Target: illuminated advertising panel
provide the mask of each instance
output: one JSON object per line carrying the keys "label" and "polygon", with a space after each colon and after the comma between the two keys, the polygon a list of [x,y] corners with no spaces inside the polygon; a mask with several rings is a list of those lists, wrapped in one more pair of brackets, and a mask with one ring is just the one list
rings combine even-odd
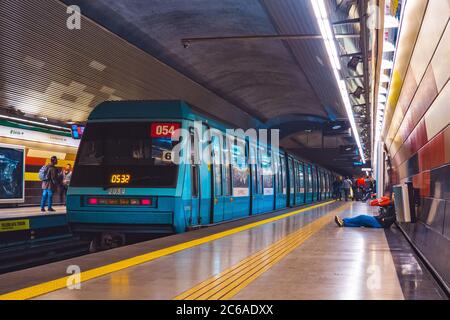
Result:
{"label": "illuminated advertising panel", "polygon": [[25,158],[25,148],[21,146],[10,145],[4,144],[0,144],[0,203],[24,203],[24,180]]}

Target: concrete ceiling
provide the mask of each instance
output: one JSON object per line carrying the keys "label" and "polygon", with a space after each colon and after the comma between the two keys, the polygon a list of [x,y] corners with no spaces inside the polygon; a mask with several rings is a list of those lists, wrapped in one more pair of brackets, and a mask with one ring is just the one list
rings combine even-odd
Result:
{"label": "concrete ceiling", "polygon": [[78,4],[82,13],[128,41],[136,45],[260,120],[264,122],[275,117],[298,114],[315,115],[323,118],[346,117],[338,93],[321,39],[283,41],[279,40],[218,41],[195,43],[184,49],[181,38],[202,37],[245,36],[286,34],[318,34],[319,32],[309,0],[245,0],[222,0],[218,1],[204,0],[113,0],[66,0],[65,4]]}
{"label": "concrete ceiling", "polygon": [[[339,170],[351,169],[353,159],[349,158],[343,165],[337,165],[325,155],[332,149],[337,151],[341,145],[354,144],[353,139],[347,134],[333,136],[329,139],[316,139],[315,144],[309,139],[311,126],[321,135],[321,127],[330,121],[345,120],[346,116],[322,39],[280,40],[276,39],[228,40],[193,42],[186,48],[181,41],[186,38],[232,37],[271,35],[320,34],[309,0],[169,0],[95,0],[63,0],[64,3],[78,5],[84,15],[160,60],[268,126],[281,129],[282,145],[297,150],[313,148],[323,155],[321,163]],[[329,1],[328,5],[333,9],[334,1]],[[332,141],[326,145],[323,141]]]}
{"label": "concrete ceiling", "polygon": [[[345,166],[337,165],[327,154],[343,145],[355,144],[346,130],[324,136],[321,129],[336,121],[344,121],[343,128],[347,128],[346,116],[322,39],[282,40],[277,39],[237,40],[193,42],[186,49],[181,42],[185,38],[224,37],[299,34],[320,34],[309,0],[55,0],[47,0],[40,2],[22,2],[3,0],[1,4],[3,15],[0,26],[9,45],[1,48],[2,86],[0,92],[0,107],[61,121],[83,121],[95,105],[107,99],[182,99],[237,126],[246,127],[253,126],[279,128],[283,146],[307,156],[309,150],[320,153],[319,163],[338,170],[347,170]],[[66,5],[79,5],[83,17],[81,30],[67,30],[65,23],[67,18]],[[329,0],[330,12],[334,9],[335,1]],[[352,167],[351,156],[345,165]]]}

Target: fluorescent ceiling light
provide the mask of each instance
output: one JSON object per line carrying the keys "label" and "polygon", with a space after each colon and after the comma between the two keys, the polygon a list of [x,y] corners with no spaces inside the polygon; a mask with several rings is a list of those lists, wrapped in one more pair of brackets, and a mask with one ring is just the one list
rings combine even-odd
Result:
{"label": "fluorescent ceiling light", "polygon": [[66,127],[59,126],[45,123],[41,122],[33,121],[25,119],[14,117],[3,115],[0,114],[0,118],[22,122],[48,127],[52,128],[61,129],[66,131],[70,131],[70,129]]}
{"label": "fluorescent ceiling light", "polygon": [[399,26],[399,21],[394,17],[390,15],[385,15],[384,20],[384,29],[398,28]]}
{"label": "fluorescent ceiling light", "polygon": [[388,84],[390,81],[390,77],[385,74],[381,74],[380,78],[380,82],[383,83],[387,82]]}
{"label": "fluorescent ceiling light", "polygon": [[379,88],[379,94],[387,94],[387,89],[385,87],[381,86]]}
{"label": "fluorescent ceiling light", "polygon": [[394,52],[395,50],[395,45],[388,41],[384,41],[383,48],[383,52]]}
{"label": "fluorescent ceiling light", "polygon": [[379,95],[378,97],[378,101],[382,103],[386,102],[387,99],[386,98],[384,95]]}
{"label": "fluorescent ceiling light", "polygon": [[365,163],[364,155],[358,131],[356,125],[352,108],[345,82],[341,77],[338,70],[341,68],[339,58],[337,54],[334,37],[328,17],[325,4],[323,0],[311,0],[311,2],[320,31],[324,41],[325,46],[333,71],[333,73],[337,82],[350,124],[356,142],[358,146],[360,156],[363,163]]}
{"label": "fluorescent ceiling light", "polygon": [[387,60],[388,59],[383,59],[382,61],[381,68],[382,70],[386,70],[393,69],[393,61]]}

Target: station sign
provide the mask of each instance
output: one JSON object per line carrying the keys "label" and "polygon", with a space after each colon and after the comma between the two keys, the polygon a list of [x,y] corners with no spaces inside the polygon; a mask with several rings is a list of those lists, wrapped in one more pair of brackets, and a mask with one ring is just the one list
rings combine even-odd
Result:
{"label": "station sign", "polygon": [[73,147],[78,148],[79,144],[79,140],[76,140],[69,136],[59,135],[51,133],[44,132],[13,127],[9,127],[0,125],[0,137],[24,140],[52,144]]}

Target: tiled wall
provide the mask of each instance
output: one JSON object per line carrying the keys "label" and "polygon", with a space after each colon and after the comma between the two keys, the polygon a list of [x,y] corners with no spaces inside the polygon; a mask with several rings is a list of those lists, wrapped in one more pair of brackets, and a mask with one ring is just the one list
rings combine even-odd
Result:
{"label": "tiled wall", "polygon": [[[420,193],[421,204],[418,210],[419,227],[411,226],[407,228],[413,238],[428,257],[446,276],[446,281],[450,284],[450,263],[442,263],[442,257],[450,256],[450,84],[450,28],[449,24],[450,10],[450,0],[425,0],[420,3],[425,8],[414,16],[415,26],[408,26],[414,31],[401,29],[398,48],[401,49],[402,42],[409,45],[414,42],[409,54],[402,54],[402,70],[396,70],[398,57],[395,62],[394,74],[400,75],[395,86],[397,96],[393,98],[390,94],[387,107],[392,113],[383,134],[387,149],[391,158],[393,169],[393,184],[411,181]],[[406,3],[405,14],[409,6],[417,5],[417,0],[411,0]],[[406,14],[403,19],[409,19]],[[410,62],[405,65],[405,59]]]}

